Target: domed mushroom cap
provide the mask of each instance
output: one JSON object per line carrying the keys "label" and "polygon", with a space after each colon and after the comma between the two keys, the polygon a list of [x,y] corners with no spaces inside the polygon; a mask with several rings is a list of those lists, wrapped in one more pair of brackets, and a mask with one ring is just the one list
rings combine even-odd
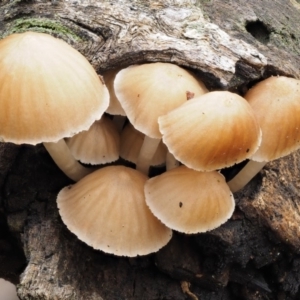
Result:
{"label": "domed mushroom cap", "polygon": [[259,150],[250,158],[256,161],[268,161],[276,159],[286,155],[296,150],[300,147],[300,81],[292,78],[282,77],[271,77],[262,81],[249,90],[245,96],[253,110],[255,114],[262,131],[262,141]]}
{"label": "domed mushroom cap", "polygon": [[70,138],[66,141],[69,148],[71,152],[75,159],[79,160],[83,163],[96,165],[97,164],[103,164],[115,161],[119,158],[120,142],[120,136],[115,125],[108,117],[104,115],[100,120],[94,122],[90,128],[86,131],[83,131],[77,134]]}
{"label": "domed mushroom cap", "polygon": [[185,233],[194,233],[205,232],[213,229],[219,226],[228,220],[231,216],[234,210],[235,204],[233,197],[222,175],[216,171],[210,172],[199,172],[183,166],[176,168],[148,180],[145,186],[146,201],[154,215],[170,228]]}
{"label": "domed mushroom cap", "polygon": [[201,95],[207,92],[204,84],[191,75],[188,71],[173,64],[165,63],[149,63],[151,64],[134,65],[122,70],[116,75],[114,87],[116,94],[127,116],[131,123],[135,128],[151,138],[161,138],[157,122],[159,116],[163,115],[187,101],[191,94],[196,96]]}
{"label": "domed mushroom cap", "polygon": [[59,211],[63,221],[67,226],[69,230],[75,234],[78,238],[94,248],[109,253],[122,256],[131,256],[144,255],[157,251],[166,244],[170,239],[172,234],[171,230],[161,223],[150,211],[145,202],[144,187],[147,177],[141,173],[133,169],[122,166],[110,166],[96,171],[85,177],[74,185],[62,189],[58,195],[57,200]]}
{"label": "domed mushroom cap", "polygon": [[163,141],[175,158],[190,168],[200,171],[211,171],[227,167],[240,162],[252,156],[258,148],[261,140],[261,132],[255,116],[248,102],[243,98],[236,94],[224,91],[220,92],[211,92],[188,101],[178,108],[159,118],[159,126],[163,136]]}
{"label": "domed mushroom cap", "polygon": [[64,137],[69,137],[83,130],[88,129],[95,120],[99,119],[108,106],[109,96],[106,87],[100,80],[94,69],[80,53],[63,41],[43,33],[28,32],[20,34],[13,34],[0,41],[0,63],[1,67],[0,78],[0,136],[6,141],[13,142],[18,144],[23,143],[34,144],[42,142],[55,142]]}

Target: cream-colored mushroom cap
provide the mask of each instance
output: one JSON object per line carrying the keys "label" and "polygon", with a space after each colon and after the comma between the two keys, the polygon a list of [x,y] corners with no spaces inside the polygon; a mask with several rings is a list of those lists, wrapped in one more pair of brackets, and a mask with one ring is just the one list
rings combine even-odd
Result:
{"label": "cream-colored mushroom cap", "polygon": [[207,90],[202,82],[201,82],[184,69],[176,65],[168,63],[148,63],[150,64],[134,65],[122,70],[116,75],[114,86],[115,92],[127,116],[131,123],[135,128],[151,138],[161,138],[157,122],[159,116],[163,115],[187,101],[191,93],[195,96],[201,95],[207,92]]}
{"label": "cream-colored mushroom cap", "polygon": [[188,101],[180,107],[159,118],[159,126],[163,136],[163,141],[175,158],[190,168],[200,171],[210,171],[219,169],[233,165],[242,161],[252,156],[258,148],[261,140],[261,131],[255,116],[248,102],[243,98],[236,94],[224,91],[219,92],[211,92]]}
{"label": "cream-colored mushroom cap", "polygon": [[216,171],[208,172],[201,172],[190,169],[185,166],[180,166],[148,180],[145,187],[146,202],[153,214],[169,227],[174,230],[186,233],[194,233],[205,232],[213,229],[219,226],[228,220],[231,216],[234,210],[235,204],[234,199],[222,175]]}
{"label": "cream-colored mushroom cap", "polygon": [[125,112],[120,103],[118,99],[115,94],[114,87],[114,81],[116,74],[121,70],[119,69],[111,69],[113,70],[109,70],[104,73],[103,74],[103,78],[107,87],[109,91],[110,96],[110,100],[109,105],[106,111],[108,113],[112,115],[117,115],[126,116]]}
{"label": "cream-colored mushroom cap", "polygon": [[145,255],[157,251],[165,245],[170,239],[172,234],[171,230],[161,223],[150,211],[145,202],[144,190],[144,186],[147,180],[146,176],[136,170],[122,166],[110,166],[98,170],[88,175],[74,185],[62,189],[58,195],[57,200],[59,211],[63,221],[67,226],[69,230],[75,234],[78,238],[94,248],[109,253],[122,256],[130,256]]}
{"label": "cream-colored mushroom cap", "polygon": [[83,131],[66,140],[67,144],[71,151],[75,159],[79,160],[83,163],[96,165],[97,164],[103,164],[115,161],[119,158],[120,142],[120,136],[114,123],[106,116],[102,116],[100,120],[94,122],[91,127],[87,131]]}
{"label": "cream-colored mushroom cap", "polygon": [[[120,157],[126,160],[135,164],[137,163],[137,159],[144,140],[145,135],[137,130],[129,123],[128,123],[123,130],[121,136]],[[167,151],[167,147],[161,142],[160,142],[154,155],[151,161],[151,166],[158,166],[164,164],[166,160]]]}
{"label": "cream-colored mushroom cap", "polygon": [[257,152],[253,155],[251,159],[257,161],[268,161],[276,159],[286,155],[300,148],[300,81],[295,79],[282,76],[278,77],[271,77],[262,81],[249,90],[245,96],[253,110],[257,118],[262,131],[262,142],[260,147]]}
{"label": "cream-colored mushroom cap", "polygon": [[33,144],[44,142],[55,142],[64,137],[69,137],[83,130],[88,129],[95,120],[99,119],[108,106],[109,97],[107,89],[101,81],[93,68],[83,56],[65,42],[43,33],[28,32],[8,36],[0,41],[0,125],[0,135],[4,140],[18,144],[24,143]]}

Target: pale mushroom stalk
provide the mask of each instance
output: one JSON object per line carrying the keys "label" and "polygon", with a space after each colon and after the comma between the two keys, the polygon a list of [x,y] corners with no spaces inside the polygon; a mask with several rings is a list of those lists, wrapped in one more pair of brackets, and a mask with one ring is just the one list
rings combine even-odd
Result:
{"label": "pale mushroom stalk", "polygon": [[259,162],[251,160],[250,160],[240,172],[232,179],[228,182],[227,183],[229,187],[232,192],[237,192],[248,184],[255,175],[259,173],[262,168],[264,167],[267,162],[263,161],[264,162]]}
{"label": "pale mushroom stalk", "polygon": [[145,174],[148,174],[149,168],[151,164],[152,159],[156,151],[161,140],[162,139],[152,138],[148,136],[145,136],[139,155],[137,160],[136,169]]}
{"label": "pale mushroom stalk", "polygon": [[95,170],[94,168],[87,168],[83,166],[74,158],[64,140],[63,138],[57,142],[44,142],[43,144],[46,149],[56,164],[65,174],[67,176],[73,180],[78,181]]}
{"label": "pale mushroom stalk", "polygon": [[126,119],[126,116],[120,115],[114,115],[112,121],[113,119],[113,121],[116,126],[119,133],[121,133],[123,129]]}
{"label": "pale mushroom stalk", "polygon": [[168,171],[179,166],[180,164],[178,160],[177,161],[173,154],[168,151],[166,157],[166,170]]}

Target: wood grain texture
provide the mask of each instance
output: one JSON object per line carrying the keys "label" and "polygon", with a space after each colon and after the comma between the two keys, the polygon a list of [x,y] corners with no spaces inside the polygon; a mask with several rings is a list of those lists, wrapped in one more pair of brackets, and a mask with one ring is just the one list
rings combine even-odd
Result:
{"label": "wood grain texture", "polygon": [[[299,254],[300,237],[299,186],[299,151],[270,164],[243,190],[235,196],[238,208],[231,220],[221,227],[206,234],[187,236],[176,234],[169,245],[156,254],[132,259],[114,257],[92,249],[78,240],[65,227],[59,217],[55,201],[57,192],[70,182],[53,163],[42,147],[1,145],[0,197],[1,211],[5,216],[16,246],[25,253],[27,265],[23,273],[20,265],[12,267],[13,276],[1,265],[2,274],[14,281],[22,271],[18,288],[20,299],[65,300],[101,299],[105,300],[136,299],[156,300],[171,299],[190,299],[181,289],[181,281],[191,282],[190,292],[202,300],[267,299],[299,299],[299,275],[300,271]],[[85,55],[99,73],[114,68],[127,66],[136,63],[160,61],[175,63],[193,70],[211,91],[223,89],[243,93],[254,83],[266,77],[279,74],[300,78],[299,64],[300,10],[298,1],[274,0],[229,0],[164,0],[148,1],[140,0],[98,1],[94,0],[62,1],[5,0],[0,2],[0,36],[27,30],[47,32],[64,39]],[[9,256],[3,249],[4,241],[0,246],[1,262]]]}

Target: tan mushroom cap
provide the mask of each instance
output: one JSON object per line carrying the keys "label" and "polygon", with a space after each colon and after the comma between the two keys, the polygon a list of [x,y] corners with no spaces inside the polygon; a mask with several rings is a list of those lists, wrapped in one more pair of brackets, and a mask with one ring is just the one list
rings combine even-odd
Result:
{"label": "tan mushroom cap", "polygon": [[[129,123],[128,123],[123,130],[121,136],[120,157],[126,160],[135,164],[137,163],[137,159],[144,140],[145,135],[137,130]],[[161,141],[151,161],[151,166],[158,166],[163,164],[166,162],[167,148]]]}
{"label": "tan mushroom cap", "polygon": [[113,69],[107,71],[103,73],[103,78],[106,85],[108,89],[110,96],[110,100],[109,105],[106,111],[108,113],[112,115],[117,115],[126,116],[125,112],[116,96],[114,89],[114,81],[116,74],[121,70],[119,69]]}
{"label": "tan mushroom cap", "polygon": [[286,155],[296,150],[300,147],[300,81],[292,78],[282,77],[271,77],[262,81],[249,90],[245,96],[253,110],[257,118],[262,131],[262,142],[260,147],[256,153],[250,158],[253,160],[262,162],[276,159]]}
{"label": "tan mushroom cap", "polygon": [[234,210],[235,204],[233,196],[222,175],[216,171],[208,172],[200,172],[190,169],[185,166],[180,166],[148,180],[145,186],[146,203],[155,216],[170,228],[180,232],[189,233],[194,233],[205,232],[213,229],[219,226],[228,220],[231,216]]}
{"label": "tan mushroom cap", "polygon": [[74,185],[62,189],[58,195],[57,200],[59,211],[63,221],[67,226],[69,230],[75,234],[78,238],[94,248],[109,253],[122,256],[130,256],[145,255],[157,251],[165,245],[170,239],[172,235],[171,230],[161,223],[150,211],[145,202],[144,190],[144,186],[147,180],[146,176],[136,170],[122,166],[110,166],[98,170],[85,177]]}
{"label": "tan mushroom cap", "polygon": [[0,77],[0,136],[6,141],[13,142],[19,144],[24,143],[35,144],[42,142],[55,142],[64,137],[69,137],[83,130],[88,129],[95,120],[99,119],[108,106],[109,98],[108,90],[100,80],[94,69],[82,55],[65,42],[43,33],[28,32],[20,34],[14,34],[0,40],[0,64],[1,68]]}
{"label": "tan mushroom cap", "polygon": [[219,92],[211,92],[188,101],[180,107],[159,118],[159,126],[163,136],[163,141],[175,158],[190,168],[200,171],[210,171],[219,169],[233,165],[242,161],[252,156],[258,148],[261,140],[261,131],[252,109],[247,101],[243,98],[236,94],[224,91]]}
{"label": "tan mushroom cap", "polygon": [[87,131],[83,131],[77,134],[70,138],[66,141],[69,148],[71,152],[75,159],[79,160],[83,163],[90,164],[103,164],[115,161],[119,158],[120,142],[120,136],[114,123],[106,116],[102,116],[100,120],[94,122],[91,127]]}
{"label": "tan mushroom cap", "polygon": [[187,101],[191,94],[196,96],[201,95],[207,92],[204,84],[191,75],[191,73],[176,65],[168,63],[148,63],[150,64],[134,65],[122,70],[116,75],[114,87],[115,92],[131,123],[135,128],[151,138],[161,138],[161,134],[158,127],[157,121],[159,116],[163,115]]}

